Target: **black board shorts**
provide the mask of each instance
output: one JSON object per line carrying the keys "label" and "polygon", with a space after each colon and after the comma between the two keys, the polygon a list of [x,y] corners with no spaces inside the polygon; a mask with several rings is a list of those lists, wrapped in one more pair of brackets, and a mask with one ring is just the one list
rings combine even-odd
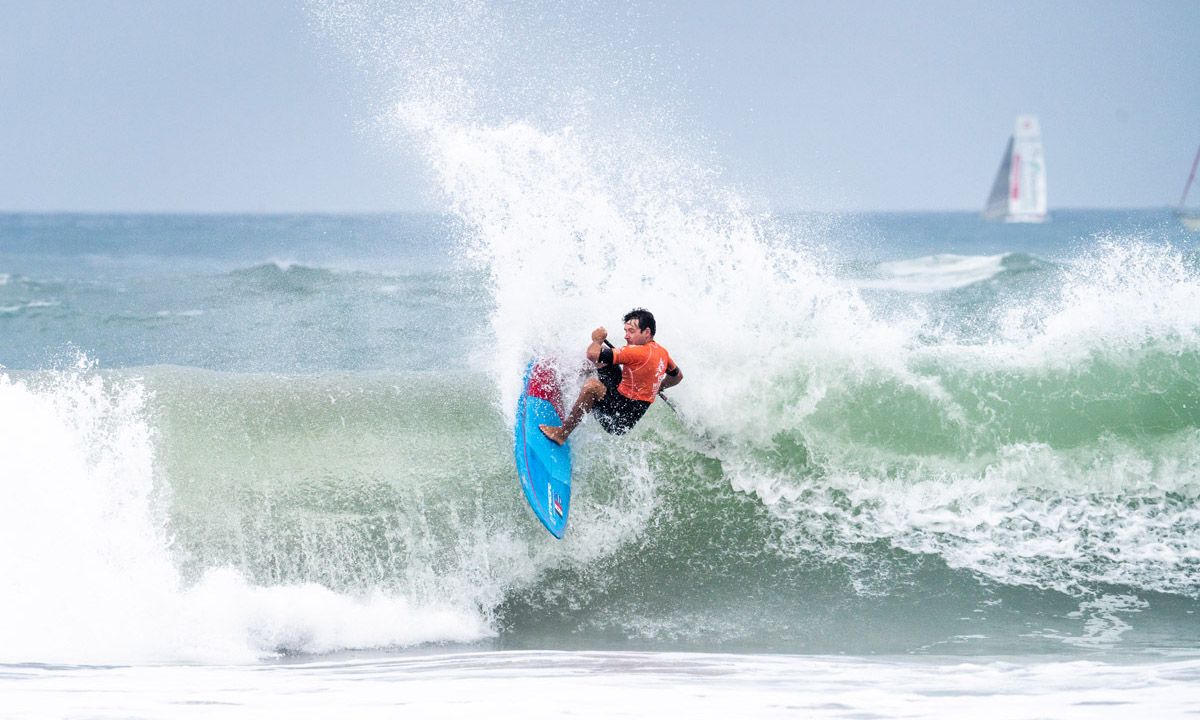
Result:
{"label": "black board shorts", "polygon": [[606,389],[605,396],[596,402],[592,411],[598,421],[606,432],[616,435],[622,435],[629,431],[643,416],[652,403],[629,398],[618,391],[618,387],[621,381],[620,365],[609,365],[598,369],[598,377]]}

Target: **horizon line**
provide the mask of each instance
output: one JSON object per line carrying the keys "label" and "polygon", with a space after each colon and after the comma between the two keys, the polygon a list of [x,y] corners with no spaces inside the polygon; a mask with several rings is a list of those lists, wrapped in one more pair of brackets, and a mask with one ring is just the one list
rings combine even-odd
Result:
{"label": "horizon line", "polygon": [[[274,217],[299,216],[375,216],[430,215],[453,216],[453,212],[431,209],[371,209],[355,210],[333,209],[285,210],[244,210],[122,209],[41,210],[19,209],[0,209],[0,216],[111,216]],[[943,208],[883,209],[815,209],[791,208],[778,210],[772,209],[763,211],[767,214],[785,215],[790,214],[864,215],[891,214],[982,214],[982,209]],[[1113,212],[1158,210],[1173,211],[1179,209],[1173,204],[1138,206],[1065,206],[1049,210],[1047,214],[1052,217],[1055,212],[1076,212],[1109,211]]]}

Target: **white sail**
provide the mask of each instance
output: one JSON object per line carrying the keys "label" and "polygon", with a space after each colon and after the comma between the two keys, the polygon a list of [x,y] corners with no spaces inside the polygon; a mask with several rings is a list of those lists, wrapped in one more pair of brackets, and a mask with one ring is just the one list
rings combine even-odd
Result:
{"label": "white sail", "polygon": [[1017,118],[1013,134],[1010,138],[983,213],[984,219],[1011,222],[1044,222],[1047,218],[1047,194],[1045,160],[1037,117],[1030,115],[1022,115]]}

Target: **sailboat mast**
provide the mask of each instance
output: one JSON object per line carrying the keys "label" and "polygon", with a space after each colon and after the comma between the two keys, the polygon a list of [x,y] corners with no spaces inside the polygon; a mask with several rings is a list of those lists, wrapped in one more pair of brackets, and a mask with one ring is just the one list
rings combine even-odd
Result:
{"label": "sailboat mast", "polygon": [[1197,167],[1200,163],[1200,148],[1199,146],[1196,155],[1194,159],[1188,179],[1185,184],[1185,187],[1179,203],[1179,208],[1181,212],[1184,207],[1188,193],[1196,175]]}

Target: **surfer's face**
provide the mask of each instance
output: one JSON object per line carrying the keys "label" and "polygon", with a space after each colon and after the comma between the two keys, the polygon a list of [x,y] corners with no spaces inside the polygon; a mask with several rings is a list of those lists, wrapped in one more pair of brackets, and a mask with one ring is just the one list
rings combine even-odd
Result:
{"label": "surfer's face", "polygon": [[653,337],[648,329],[644,330],[640,329],[637,320],[635,319],[624,322],[624,332],[625,340],[628,345],[641,345],[651,341]]}

